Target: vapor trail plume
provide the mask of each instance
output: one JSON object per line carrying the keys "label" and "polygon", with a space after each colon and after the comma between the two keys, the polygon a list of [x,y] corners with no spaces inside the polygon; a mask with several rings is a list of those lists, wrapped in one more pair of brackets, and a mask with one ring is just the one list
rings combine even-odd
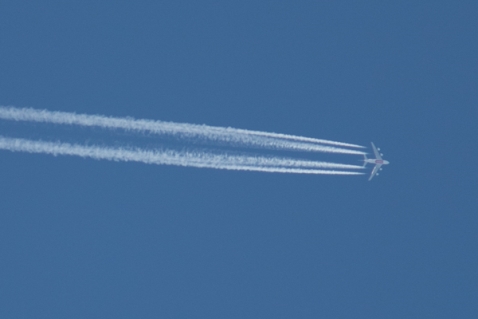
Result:
{"label": "vapor trail plume", "polygon": [[138,149],[110,148],[98,146],[86,146],[75,144],[29,140],[16,138],[8,138],[0,136],[0,149],[18,152],[38,153],[54,155],[67,155],[100,160],[141,162],[146,164],[171,165],[218,169],[252,171],[278,173],[317,174],[342,175],[361,175],[362,173],[357,172],[315,169],[315,168],[308,169],[303,167],[357,168],[350,165],[318,162],[314,163],[306,161],[297,161],[301,164],[286,159],[240,156],[219,155],[196,152],[180,152],[169,150],[150,150]]}
{"label": "vapor trail plume", "polygon": [[[186,138],[193,138],[204,139],[248,146],[255,146],[273,149],[308,151],[363,155],[362,151],[340,148],[336,146],[362,148],[358,145],[311,138],[282,134],[212,126],[147,120],[138,120],[131,118],[118,118],[96,115],[89,115],[64,112],[41,110],[0,106],[0,119],[8,120],[37,122],[57,124],[107,128],[112,129],[122,129],[132,131],[147,132]],[[327,144],[335,146],[328,146],[319,144]]]}

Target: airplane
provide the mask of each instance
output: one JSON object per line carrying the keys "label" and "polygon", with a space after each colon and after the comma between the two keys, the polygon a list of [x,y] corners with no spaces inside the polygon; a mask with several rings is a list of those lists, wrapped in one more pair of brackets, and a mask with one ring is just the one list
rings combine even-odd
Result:
{"label": "airplane", "polygon": [[376,175],[379,175],[378,171],[383,169],[380,166],[389,164],[389,161],[383,160],[382,158],[383,154],[379,154],[380,148],[376,148],[373,142],[371,144],[375,155],[375,159],[369,159],[364,153],[364,166],[363,164],[364,168],[368,163],[375,164],[375,166],[372,171],[370,176],[369,181]]}

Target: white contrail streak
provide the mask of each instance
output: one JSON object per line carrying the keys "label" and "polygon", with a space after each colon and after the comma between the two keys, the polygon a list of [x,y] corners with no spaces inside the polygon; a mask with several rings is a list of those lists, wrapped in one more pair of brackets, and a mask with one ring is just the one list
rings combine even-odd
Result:
{"label": "white contrail streak", "polygon": [[[118,118],[96,115],[90,115],[56,111],[38,110],[30,108],[20,108],[0,106],[0,119],[20,121],[27,121],[57,124],[107,128],[110,129],[122,129],[131,131],[148,132],[156,134],[173,135],[178,137],[197,138],[241,144],[251,146],[258,146],[266,148],[289,150],[293,150],[350,154],[362,155],[366,153],[360,151],[341,148],[335,146],[351,147],[362,148],[362,146],[351,144],[283,134],[254,131],[240,129],[181,123],[167,122],[148,120],[139,120],[131,118]],[[320,144],[329,144],[334,146],[318,145]]]}
{"label": "white contrail streak", "polygon": [[303,167],[341,168],[361,168],[351,165],[328,163],[301,161],[297,161],[285,159],[242,156],[219,155],[196,152],[180,152],[169,150],[150,150],[138,149],[110,148],[98,146],[87,146],[75,144],[29,140],[16,138],[9,138],[0,136],[0,149],[16,152],[23,152],[48,154],[56,156],[61,155],[67,155],[100,160],[122,161],[127,162],[131,161],[149,164],[185,166],[203,168],[267,172],[278,173],[317,174],[344,175],[360,175],[363,173],[347,171],[313,169],[307,169]]}

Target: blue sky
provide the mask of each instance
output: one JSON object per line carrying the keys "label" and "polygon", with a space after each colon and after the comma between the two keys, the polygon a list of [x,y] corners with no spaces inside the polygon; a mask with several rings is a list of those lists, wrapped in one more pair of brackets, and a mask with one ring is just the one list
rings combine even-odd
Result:
{"label": "blue sky", "polygon": [[147,1],[2,1],[0,5],[0,105],[225,126],[308,136],[366,145],[373,141],[380,147],[391,164],[369,184],[366,177],[307,176],[223,171],[89,160],[5,152],[0,152],[0,317],[5,318],[132,318],[428,318],[473,317],[478,311],[478,218],[477,139],[478,3],[474,1],[327,2],[309,1],[163,1],[158,4]]}

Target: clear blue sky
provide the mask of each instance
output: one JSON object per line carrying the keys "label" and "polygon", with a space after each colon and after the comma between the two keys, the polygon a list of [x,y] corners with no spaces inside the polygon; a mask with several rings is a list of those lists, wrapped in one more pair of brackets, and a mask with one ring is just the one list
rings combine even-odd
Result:
{"label": "clear blue sky", "polygon": [[0,4],[0,105],[227,126],[308,136],[367,145],[372,141],[379,145],[391,164],[369,184],[366,177],[305,176],[222,171],[89,160],[0,151],[0,318],[473,318],[478,312],[478,174],[475,166],[478,160],[478,1],[21,1],[3,0]]}

